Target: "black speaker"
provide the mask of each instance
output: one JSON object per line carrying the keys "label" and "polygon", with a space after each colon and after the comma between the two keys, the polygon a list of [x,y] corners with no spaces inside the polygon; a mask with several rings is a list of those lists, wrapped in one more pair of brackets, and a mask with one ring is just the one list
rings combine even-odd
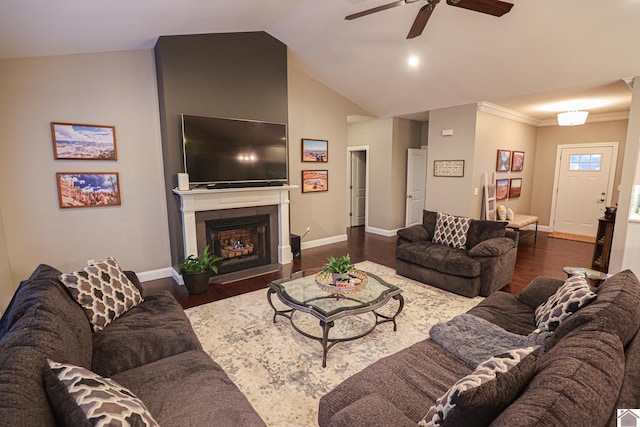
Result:
{"label": "black speaker", "polygon": [[298,259],[301,258],[301,239],[299,235],[291,234],[290,235],[290,243],[293,256],[294,259]]}

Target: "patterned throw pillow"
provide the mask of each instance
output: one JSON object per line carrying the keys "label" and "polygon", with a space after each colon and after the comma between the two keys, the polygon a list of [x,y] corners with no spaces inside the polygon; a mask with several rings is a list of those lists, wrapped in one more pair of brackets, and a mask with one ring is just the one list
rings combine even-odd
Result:
{"label": "patterned throw pillow", "polygon": [[474,372],[464,377],[457,382],[440,398],[430,408],[425,417],[417,424],[421,427],[472,426],[487,426],[519,396],[534,375],[537,355],[537,346],[511,350],[506,353],[492,357],[478,365]]}
{"label": "patterned throw pillow", "polygon": [[108,258],[102,262],[94,264],[74,273],[60,275],[59,278],[70,291],[75,300],[81,305],[91,324],[94,332],[100,331],[115,319],[120,316],[143,300],[141,294],[135,286],[126,276],[113,258]]}
{"label": "patterned throw pillow", "polygon": [[466,217],[462,217],[450,215],[438,212],[437,215],[436,226],[434,236],[432,240],[435,243],[447,245],[456,249],[465,249],[465,245],[467,240],[467,233],[469,229],[471,219]]}
{"label": "patterned throw pillow", "polygon": [[585,275],[579,274],[567,279],[547,301],[538,306],[535,311],[535,317],[537,328],[542,331],[554,331],[562,321],[577,311],[591,302],[596,299],[596,295],[591,289]]}
{"label": "patterned throw pillow", "polygon": [[45,388],[55,414],[58,424],[78,427],[91,426],[137,426],[141,427],[159,426],[142,401],[127,389],[110,379],[102,377],[84,368],[72,365],[59,363],[47,359],[48,365],[44,373]]}

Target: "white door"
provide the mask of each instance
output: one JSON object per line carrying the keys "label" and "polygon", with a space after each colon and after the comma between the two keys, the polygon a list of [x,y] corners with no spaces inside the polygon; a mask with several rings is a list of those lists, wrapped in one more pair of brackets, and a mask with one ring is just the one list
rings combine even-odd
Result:
{"label": "white door", "polygon": [[358,226],[365,225],[366,197],[366,151],[352,151],[350,159],[351,166],[350,203],[350,226]]}
{"label": "white door", "polygon": [[427,158],[427,151],[420,149],[408,149],[407,172],[406,218],[405,219],[405,227],[422,223],[423,211],[426,199],[426,180]]}
{"label": "white door", "polygon": [[604,213],[605,208],[611,201],[611,194],[615,165],[614,148],[611,144],[591,147],[567,147],[561,148],[556,199],[556,205],[553,231],[572,234],[595,237],[597,230],[598,220]]}

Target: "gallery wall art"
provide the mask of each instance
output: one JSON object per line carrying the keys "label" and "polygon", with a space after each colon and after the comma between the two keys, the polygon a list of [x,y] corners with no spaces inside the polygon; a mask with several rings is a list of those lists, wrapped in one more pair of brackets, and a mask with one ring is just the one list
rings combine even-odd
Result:
{"label": "gallery wall art", "polygon": [[53,142],[54,158],[58,160],[117,160],[117,152],[115,132],[115,126],[94,125],[51,122],[51,129]]}
{"label": "gallery wall art", "polygon": [[79,208],[92,207],[115,206],[121,205],[121,201],[119,175],[117,172],[59,172],[56,174],[60,208]]}
{"label": "gallery wall art", "polygon": [[302,162],[328,162],[328,140],[302,139]]}
{"label": "gallery wall art", "polygon": [[328,170],[302,170],[302,193],[323,192],[328,191]]}

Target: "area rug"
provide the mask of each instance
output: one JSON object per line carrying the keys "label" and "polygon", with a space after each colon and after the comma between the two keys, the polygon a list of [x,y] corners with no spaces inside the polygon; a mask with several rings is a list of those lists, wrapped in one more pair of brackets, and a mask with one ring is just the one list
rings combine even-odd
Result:
{"label": "area rug", "polygon": [[[317,415],[319,399],[342,381],[383,357],[388,356],[428,337],[428,332],[433,324],[447,320],[466,311],[480,302],[482,297],[466,298],[396,275],[395,270],[370,262],[357,263],[357,268],[377,275],[386,281],[401,288],[405,303],[404,309],[397,318],[398,329],[394,333],[392,323],[381,324],[370,334],[360,339],[336,344],[327,354],[327,368],[322,368],[322,348],[319,342],[305,337],[294,331],[288,319],[279,316],[273,324],[273,309],[268,305],[265,289],[185,310],[205,350],[225,371],[244,394],[269,427],[302,427],[317,426]],[[373,315],[369,312],[360,319],[349,317],[336,321],[335,332],[356,327],[358,322],[371,324]],[[320,332],[319,320],[299,312],[296,324],[309,323],[303,329],[315,327]],[[399,302],[392,300],[379,311],[390,314],[397,310]]]}
{"label": "area rug", "polygon": [[582,242],[587,243],[595,243],[596,240],[595,237],[579,235],[564,233],[557,232],[553,232],[548,235],[548,237],[553,238]]}

